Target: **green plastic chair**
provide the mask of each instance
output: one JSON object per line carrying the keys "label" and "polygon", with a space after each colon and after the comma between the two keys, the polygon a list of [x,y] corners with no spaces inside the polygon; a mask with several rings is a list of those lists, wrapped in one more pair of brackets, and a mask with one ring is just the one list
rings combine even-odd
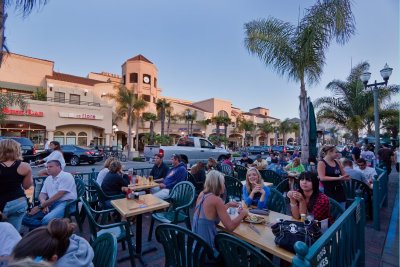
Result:
{"label": "green plastic chair", "polygon": [[97,237],[97,238],[91,245],[93,249],[94,253],[93,263],[94,267],[114,267],[116,262],[117,250],[117,240],[115,236],[109,233],[104,233]]}
{"label": "green plastic chair", "polygon": [[267,205],[268,209],[279,213],[286,214],[286,204],[285,199],[282,193],[281,193],[277,190],[274,188],[270,188],[270,194],[267,201]]}
{"label": "green plastic chair", "polygon": [[372,199],[372,191],[370,187],[366,184],[365,183],[355,179],[350,179],[352,180],[345,181],[342,183],[345,189],[345,192],[347,201],[346,206],[350,206],[357,196],[364,198],[365,202],[366,212],[366,216],[372,219],[373,213],[373,211],[372,206],[373,208]]}
{"label": "green plastic chair", "polygon": [[234,172],[233,168],[230,165],[222,163],[218,163],[216,168],[218,168],[216,169],[226,175],[231,176],[233,176]]}
{"label": "green plastic chair", "polygon": [[246,180],[247,168],[243,166],[239,165],[236,165],[235,169],[236,169],[237,174],[237,178],[241,181],[242,181]]}
{"label": "green plastic chair", "polygon": [[260,266],[265,267],[273,267],[274,265],[267,257],[258,250],[249,244],[233,236],[226,233],[218,233],[215,238],[216,247],[220,254],[225,266],[246,267]]}
{"label": "green plastic chair", "polygon": [[226,175],[225,178],[225,186],[226,202],[228,202],[231,197],[237,201],[241,201],[242,200],[243,190],[243,184],[237,179],[231,176]]}
{"label": "green plastic chair", "polygon": [[[84,212],[79,212],[79,205],[80,199],[81,197],[85,197],[85,186],[84,182],[80,179],[79,178],[75,178],[76,189],[77,193],[77,199],[74,200],[67,203],[66,208],[65,206],[64,218],[69,218],[71,221],[71,217],[74,216],[77,222],[80,232],[82,232],[82,225],[84,221],[85,217]],[[71,210],[73,207],[75,211],[71,212]]]}
{"label": "green plastic chair", "polygon": [[116,211],[115,209],[111,209],[99,211],[92,209],[89,204],[85,199],[81,197],[82,208],[83,208],[88,218],[89,224],[90,234],[90,241],[93,242],[101,235],[104,233],[109,233],[115,236],[118,242],[122,242],[122,248],[125,249],[125,241],[128,245],[128,249],[130,256],[131,266],[135,266],[135,254],[132,242],[132,237],[133,235],[130,230],[130,226],[129,222],[125,221],[118,222],[110,224],[100,224],[93,218],[98,217],[98,215],[102,216],[101,223],[105,223],[104,222],[110,212]]}
{"label": "green plastic chair", "polygon": [[260,173],[264,181],[267,182],[273,183],[274,186],[276,186],[283,180],[282,176],[271,170],[260,170]]}
{"label": "green plastic chair", "polygon": [[105,209],[106,205],[106,202],[111,200],[124,198],[125,196],[126,195],[122,194],[111,196],[105,194],[101,187],[97,182],[93,182],[92,185],[95,190],[96,190],[97,196],[98,201],[100,205],[98,205],[101,209]]}
{"label": "green plastic chair", "polygon": [[274,187],[276,190],[283,194],[284,192],[288,192],[289,190],[289,181],[287,177],[286,179],[282,180],[279,184]]}
{"label": "green plastic chair", "polygon": [[206,266],[206,259],[212,260],[216,260],[214,252],[211,246],[200,236],[187,229],[177,225],[169,224],[161,224],[156,229],[156,238],[159,243],[161,243],[164,249],[165,257],[165,267],[199,267]]}
{"label": "green plastic chair", "polygon": [[44,184],[44,182],[47,177],[46,176],[42,176],[40,177],[34,177],[33,180],[34,186],[34,190],[31,202],[33,206],[35,206],[39,205],[39,196],[42,188]]}
{"label": "green plastic chair", "polygon": [[345,210],[342,207],[338,202],[331,198],[329,198],[330,212],[331,215],[335,221],[343,214]]}
{"label": "green plastic chair", "polygon": [[168,200],[171,204],[168,211],[162,212],[154,212],[152,215],[151,223],[148,237],[148,241],[151,241],[155,221],[163,223],[177,224],[184,222],[189,230],[191,227],[189,209],[193,202],[195,198],[195,188],[190,182],[184,181],[176,184],[170,192]]}

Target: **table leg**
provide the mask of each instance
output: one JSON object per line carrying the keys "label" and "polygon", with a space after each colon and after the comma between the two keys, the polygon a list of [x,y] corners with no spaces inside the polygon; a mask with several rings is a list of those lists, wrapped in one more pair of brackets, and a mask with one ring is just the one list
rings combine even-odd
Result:
{"label": "table leg", "polygon": [[144,250],[142,248],[142,214],[136,216],[136,256],[139,260],[142,265],[145,266],[147,265],[142,256],[150,252],[156,251],[158,249],[155,247],[150,247]]}

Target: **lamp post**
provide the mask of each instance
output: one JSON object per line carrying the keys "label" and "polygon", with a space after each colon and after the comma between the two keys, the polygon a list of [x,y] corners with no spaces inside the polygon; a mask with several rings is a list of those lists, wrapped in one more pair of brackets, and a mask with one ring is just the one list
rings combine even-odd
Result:
{"label": "lamp post", "polygon": [[190,126],[190,122],[192,118],[192,112],[189,108],[186,112],[187,126],[187,127],[188,136],[191,135]]}
{"label": "lamp post", "polygon": [[380,71],[380,73],[384,81],[379,83],[375,80],[375,82],[370,84],[368,84],[368,82],[371,76],[371,72],[365,72],[359,76],[364,85],[365,90],[366,88],[372,87],[373,92],[374,104],[374,113],[375,135],[375,150],[374,148],[375,155],[377,155],[380,145],[380,138],[379,131],[380,133],[379,108],[378,99],[379,93],[378,89],[384,86],[387,86],[388,81],[393,69],[391,68],[386,64],[385,64],[384,68]]}

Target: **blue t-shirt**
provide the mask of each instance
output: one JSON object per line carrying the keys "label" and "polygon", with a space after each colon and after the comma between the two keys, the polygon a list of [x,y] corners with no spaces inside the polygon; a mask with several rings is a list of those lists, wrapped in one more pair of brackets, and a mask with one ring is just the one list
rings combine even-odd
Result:
{"label": "blue t-shirt", "polygon": [[263,185],[263,188],[266,193],[264,201],[262,202],[259,201],[261,197],[261,195],[260,193],[256,193],[253,198],[253,199],[250,198],[248,193],[247,190],[246,185],[244,185],[243,188],[243,199],[246,205],[249,206],[254,205],[252,206],[257,206],[258,209],[262,209],[267,208],[267,201],[269,197],[270,193],[270,189],[267,186]]}

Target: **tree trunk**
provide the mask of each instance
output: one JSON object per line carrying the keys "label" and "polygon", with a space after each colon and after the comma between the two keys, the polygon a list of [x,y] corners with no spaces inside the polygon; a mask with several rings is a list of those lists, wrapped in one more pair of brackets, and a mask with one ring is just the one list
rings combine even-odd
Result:
{"label": "tree trunk", "polygon": [[164,135],[164,131],[165,117],[165,109],[166,108],[162,107],[161,112],[161,133],[162,137]]}
{"label": "tree trunk", "polygon": [[5,2],[4,0],[0,0],[0,67],[1,67],[3,59],[3,54],[4,38],[5,40],[4,34],[4,30],[5,22],[7,15],[3,12],[5,12]]}
{"label": "tree trunk", "polygon": [[167,134],[169,137],[170,127],[170,117],[168,117],[167,124]]}
{"label": "tree trunk", "polygon": [[193,134],[193,120],[191,120],[190,123],[190,132],[192,136]]}
{"label": "tree trunk", "polygon": [[137,113],[136,116],[136,132],[135,147],[136,151],[140,152],[139,151],[139,125],[140,117],[140,113]]}
{"label": "tree trunk", "polygon": [[217,136],[219,137],[220,131],[220,125],[218,122],[216,125],[217,128],[216,131]]}
{"label": "tree trunk", "polygon": [[301,92],[299,97],[300,103],[299,107],[300,117],[300,124],[301,146],[301,161],[304,165],[308,163],[309,153],[309,143],[310,125],[308,111],[308,106],[307,93],[305,89],[305,86],[304,79],[301,79]]}
{"label": "tree trunk", "polygon": [[131,155],[132,139],[132,112],[130,109],[128,112],[128,160],[131,160]]}
{"label": "tree trunk", "polygon": [[226,123],[224,126],[224,132],[226,139],[227,137],[227,129],[228,125]]}
{"label": "tree trunk", "polygon": [[154,144],[154,123],[151,119],[150,124],[150,137],[149,144],[152,145]]}

